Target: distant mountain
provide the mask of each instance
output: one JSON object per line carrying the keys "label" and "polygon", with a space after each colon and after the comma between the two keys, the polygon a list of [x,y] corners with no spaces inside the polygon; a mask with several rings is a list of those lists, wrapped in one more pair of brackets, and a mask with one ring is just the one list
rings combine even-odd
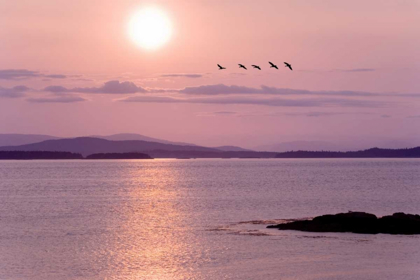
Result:
{"label": "distant mountain", "polygon": [[420,146],[415,148],[405,149],[387,149],[373,148],[361,151],[345,152],[333,152],[311,151],[304,151],[286,152],[277,154],[276,158],[420,158]]}
{"label": "distant mountain", "polygon": [[372,140],[368,139],[365,139],[362,144],[360,141],[356,141],[344,143],[342,143],[343,146],[348,147],[347,151],[351,150],[354,151],[367,149],[371,147],[376,147],[384,149],[399,149],[412,148],[418,146],[419,146],[420,142],[414,139],[410,141],[404,140],[377,139]]}
{"label": "distant mountain", "polygon": [[256,147],[255,150],[262,151],[280,152],[295,151],[303,150],[306,151],[337,151],[342,150],[339,146],[333,143],[324,141],[292,141],[290,142],[284,142],[271,145],[267,145],[261,146]]}
{"label": "distant mountain", "polygon": [[217,147],[214,147],[215,149],[223,151],[237,151],[248,152],[253,150],[246,149],[236,146],[221,146]]}
{"label": "distant mountain", "polygon": [[100,153],[98,154],[92,154],[86,157],[86,159],[152,159],[149,155],[142,153]]}
{"label": "distant mountain", "polygon": [[86,137],[78,138],[50,140],[37,143],[17,146],[8,146],[0,147],[0,151],[54,151],[79,153],[85,156],[102,153],[144,153],[154,158],[274,158],[277,153],[269,152],[237,151],[222,151],[217,149],[198,146],[189,146],[166,144],[138,140],[118,141],[112,141],[98,138]]}
{"label": "distant mountain", "polygon": [[356,151],[368,149],[372,147],[376,147],[384,149],[402,149],[415,147],[420,145],[420,140],[418,139],[404,140],[406,139],[391,139],[375,138],[373,139],[349,139],[344,141],[340,141],[339,144],[334,143],[326,141],[296,141],[284,142],[270,145],[258,146],[253,150],[262,151],[285,152],[290,151]]}
{"label": "distant mountain", "polygon": [[252,151],[246,152],[240,151],[234,152],[236,151],[221,151],[217,152],[195,151],[173,151],[158,150],[154,151],[146,152],[154,158],[174,158],[183,159],[206,158],[221,158],[225,159],[238,158],[250,158],[248,159],[257,158],[274,158],[278,153],[270,152],[256,152]]}
{"label": "distant mountain", "polygon": [[48,135],[28,134],[0,134],[0,146],[13,146],[24,145],[34,143],[41,142],[46,140],[59,139],[58,137]]}
{"label": "distant mountain", "polygon": [[49,140],[37,143],[17,146],[6,146],[0,147],[0,151],[60,151],[65,152],[80,153],[84,156],[96,153],[120,153],[141,152],[145,152],[157,150],[174,151],[190,151],[213,152],[221,152],[216,149],[197,146],[187,146],[167,144],[137,140],[121,141],[112,141],[98,138],[84,137],[79,138],[65,139]]}
{"label": "distant mountain", "polygon": [[119,133],[121,134],[117,134],[106,136],[101,136],[97,135],[93,136],[88,136],[90,137],[99,138],[114,141],[115,141],[138,140],[152,142],[167,144],[177,145],[188,146],[195,146],[195,144],[192,144],[180,142],[176,142],[159,139],[146,136],[138,134],[128,133]]}

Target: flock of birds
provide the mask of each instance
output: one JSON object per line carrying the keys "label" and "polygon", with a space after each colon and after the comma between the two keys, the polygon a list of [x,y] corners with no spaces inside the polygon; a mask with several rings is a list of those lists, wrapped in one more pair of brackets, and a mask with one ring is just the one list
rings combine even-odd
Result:
{"label": "flock of birds", "polygon": [[[270,68],[274,68],[278,70],[278,66],[271,62],[269,62],[270,66]],[[285,66],[286,67],[287,67],[291,70],[293,70],[291,64],[290,64],[286,62],[284,62]],[[257,65],[251,65],[252,67],[256,69],[261,70],[261,67]],[[219,71],[220,70],[227,69],[219,64],[216,65],[219,67]],[[246,70],[248,69],[242,64],[238,64],[239,66],[239,68],[242,68]]]}

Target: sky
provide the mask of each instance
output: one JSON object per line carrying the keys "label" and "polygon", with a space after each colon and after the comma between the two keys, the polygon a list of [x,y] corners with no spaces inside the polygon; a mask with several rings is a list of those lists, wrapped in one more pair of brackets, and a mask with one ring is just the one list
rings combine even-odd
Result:
{"label": "sky", "polygon": [[[156,1],[112,0],[0,0],[0,133],[46,134],[65,137],[122,133],[138,133],[152,137],[210,146],[235,145],[250,147],[288,141],[364,141],[368,139],[400,139],[420,142],[420,0],[389,1],[385,0],[342,1],[338,0],[287,1],[181,0]],[[169,25],[170,33],[166,43],[156,48],[144,48],[130,34],[130,23],[143,11],[149,9],[160,11]],[[159,33],[159,22],[151,24],[145,36],[153,36]],[[285,68],[283,62],[290,62],[294,71]],[[279,69],[269,68],[268,60],[275,63]],[[238,63],[244,64],[249,70],[239,69]],[[251,64],[259,65],[262,70],[252,69]],[[217,64],[223,65],[226,70],[218,70]]]}

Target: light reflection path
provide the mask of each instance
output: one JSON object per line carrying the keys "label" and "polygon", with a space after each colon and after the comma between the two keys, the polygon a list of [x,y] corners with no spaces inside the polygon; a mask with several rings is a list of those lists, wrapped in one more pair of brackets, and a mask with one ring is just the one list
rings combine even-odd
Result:
{"label": "light reflection path", "polygon": [[123,277],[127,279],[197,279],[201,278],[191,265],[200,263],[200,259],[192,260],[191,256],[197,256],[198,252],[192,254],[192,250],[203,251],[199,248],[195,248],[199,243],[191,234],[188,224],[188,214],[179,203],[179,198],[186,195],[183,188],[177,185],[180,180],[180,171],[167,165],[168,168],[145,166],[141,166],[137,164],[129,169],[127,176],[129,177],[128,188],[122,190],[121,196],[128,197],[121,205],[120,213],[118,215],[120,219],[119,228],[115,233],[109,236],[107,242],[113,255],[111,268],[107,273],[112,278]]}

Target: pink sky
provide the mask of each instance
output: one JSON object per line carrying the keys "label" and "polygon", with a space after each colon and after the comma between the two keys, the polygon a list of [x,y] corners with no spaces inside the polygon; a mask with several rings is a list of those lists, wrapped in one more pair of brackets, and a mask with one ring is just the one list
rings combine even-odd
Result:
{"label": "pink sky", "polygon": [[[362,1],[284,1],[174,0],[170,1],[46,0],[0,0],[0,133],[31,133],[72,136],[129,132],[160,138],[212,146],[232,144],[248,147],[291,140],[333,140],[380,138],[420,140],[420,2],[376,0]],[[169,15],[174,31],[171,41],[158,50],[145,51],[132,42],[128,35],[127,27],[131,16],[141,7],[157,7]],[[279,65],[279,70],[269,69],[268,60]],[[283,61],[291,62],[294,72],[284,68]],[[261,65],[262,71],[251,69],[250,64]],[[249,66],[247,71],[238,68],[238,62]],[[217,62],[228,68],[222,71],[217,70]]]}

